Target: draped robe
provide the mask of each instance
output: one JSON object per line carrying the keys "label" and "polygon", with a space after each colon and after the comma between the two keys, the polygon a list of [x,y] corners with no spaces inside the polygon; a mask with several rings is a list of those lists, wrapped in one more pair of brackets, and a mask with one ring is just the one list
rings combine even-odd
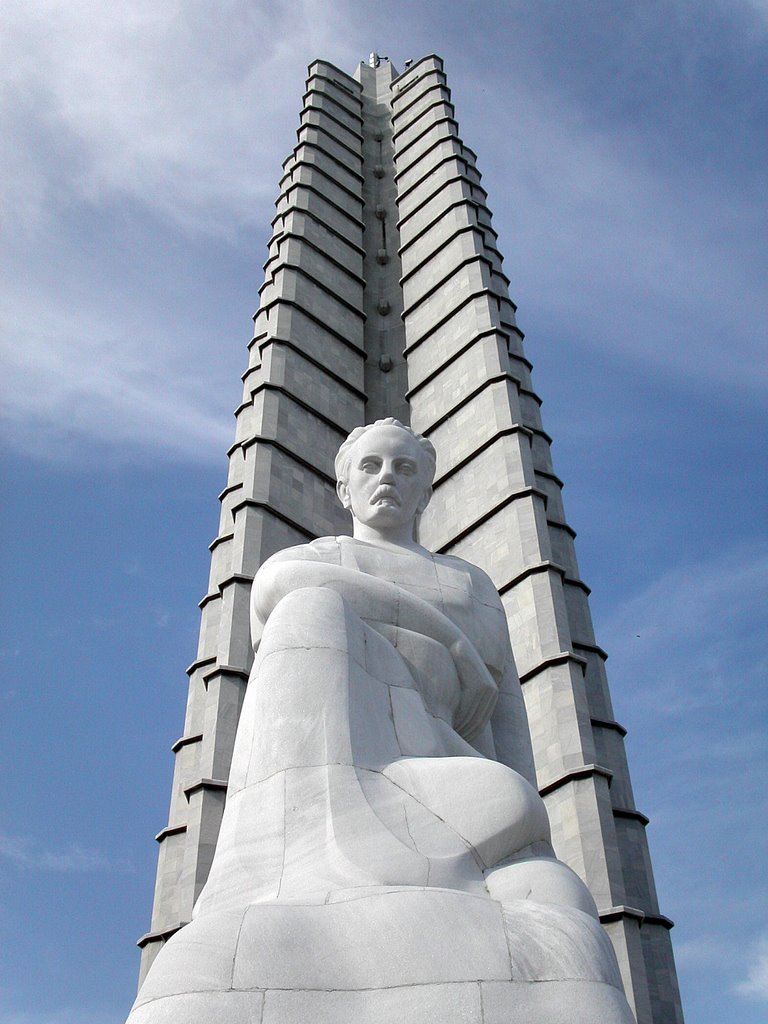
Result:
{"label": "draped robe", "polygon": [[252,629],[256,654],[237,729],[224,816],[210,874],[189,923],[162,949],[139,994],[129,1024],[196,1024],[333,1020],[370,1024],[469,1021],[629,1024],[633,1019],[623,996],[613,949],[596,920],[595,904],[578,877],[552,855],[546,809],[535,788],[525,713],[500,599],[487,575],[461,559],[341,537],[278,552],[258,572],[252,594]]}

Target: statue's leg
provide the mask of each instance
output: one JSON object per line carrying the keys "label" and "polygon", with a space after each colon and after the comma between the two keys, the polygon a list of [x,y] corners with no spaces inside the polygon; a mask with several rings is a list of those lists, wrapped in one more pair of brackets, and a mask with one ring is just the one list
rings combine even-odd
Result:
{"label": "statue's leg", "polygon": [[394,650],[382,641],[377,651],[377,665],[370,666],[369,629],[338,593],[327,588],[315,587],[295,590],[280,601],[267,622],[252,673],[241,714],[230,775],[229,794],[280,771],[311,765],[384,763],[397,753],[392,741],[391,714],[385,685],[373,686],[376,676],[413,686],[410,675]]}
{"label": "statue's leg", "polygon": [[[409,845],[404,813],[390,806],[403,800],[395,786],[391,795],[376,783],[379,768],[402,756],[389,685],[395,685],[418,700],[410,673],[393,646],[361,620],[338,593],[326,588],[306,588],[292,592],[275,607],[265,630],[240,716],[225,810],[211,872],[194,912],[196,919],[212,911],[234,910],[249,903],[329,891],[350,886],[390,883],[421,884],[428,878],[426,860]],[[396,822],[402,822],[402,836],[397,834]],[[383,827],[382,813],[391,827]]]}
{"label": "statue's leg", "polygon": [[548,844],[539,844],[547,847],[543,851],[537,848],[531,850],[530,855],[523,851],[486,871],[485,876],[486,885],[491,896],[503,903],[513,900],[529,900],[534,903],[548,904],[577,909],[597,919],[598,915],[594,899],[585,884],[569,867],[554,857]]}
{"label": "statue's leg", "polygon": [[[427,859],[410,844],[405,816],[396,804],[401,794],[377,769],[402,755],[395,731],[389,685],[413,689],[413,678],[393,646],[360,619],[338,593],[322,587],[293,591],[279,603],[267,623],[239,719],[226,805],[210,875],[196,906],[193,921],[172,937],[157,957],[138,996],[130,1024],[199,1024],[200,1019],[227,1020],[233,1004],[252,1015],[254,996],[232,992],[232,971],[245,916],[251,907],[282,907],[298,903],[323,906],[330,893],[342,889],[395,883],[422,887],[428,881]],[[288,940],[279,955],[288,973],[301,967],[294,964]],[[387,825],[376,810],[385,802]]]}

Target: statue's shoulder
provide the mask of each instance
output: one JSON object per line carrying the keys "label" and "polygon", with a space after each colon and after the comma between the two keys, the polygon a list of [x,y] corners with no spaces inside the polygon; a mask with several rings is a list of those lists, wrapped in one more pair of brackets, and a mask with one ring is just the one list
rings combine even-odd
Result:
{"label": "statue's shoulder", "polygon": [[322,561],[337,564],[341,564],[341,550],[343,538],[327,536],[319,538],[304,546],[308,552],[308,557]]}
{"label": "statue's shoulder", "polygon": [[335,537],[323,537],[302,545],[298,545],[282,549],[271,556],[265,564],[274,564],[279,562],[300,561],[321,561],[326,563],[339,564],[341,559],[340,548],[340,539]]}
{"label": "statue's shoulder", "polygon": [[453,555],[435,554],[433,558],[437,566],[443,566],[447,569],[462,573],[471,579],[473,591],[478,598],[485,603],[495,604],[499,602],[498,592],[493,582],[486,572],[476,565],[461,558]]}

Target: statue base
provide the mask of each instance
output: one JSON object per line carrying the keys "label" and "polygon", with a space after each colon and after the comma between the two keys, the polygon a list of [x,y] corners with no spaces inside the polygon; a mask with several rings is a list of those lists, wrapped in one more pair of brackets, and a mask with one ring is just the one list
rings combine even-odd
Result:
{"label": "statue base", "polygon": [[522,900],[501,903],[486,896],[446,889],[413,887],[372,887],[336,891],[317,901],[251,903],[244,910],[203,914],[181,930],[163,948],[145,980],[127,1024],[393,1024],[635,1024],[624,995],[610,942],[598,923],[582,911]]}

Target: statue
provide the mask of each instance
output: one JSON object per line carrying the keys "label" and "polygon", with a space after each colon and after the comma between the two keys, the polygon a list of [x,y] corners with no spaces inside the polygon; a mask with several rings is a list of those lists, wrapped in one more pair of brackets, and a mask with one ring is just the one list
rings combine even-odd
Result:
{"label": "statue", "polygon": [[238,726],[224,816],[210,875],[190,922],[163,947],[137,998],[128,1024],[281,1024],[317,1021],[418,1024],[466,1021],[505,1024],[632,1024],[612,947],[598,922],[593,899],[579,878],[553,856],[545,807],[533,785],[532,757],[523,703],[499,595],[483,571],[453,556],[433,555],[415,540],[415,523],[430,497],[436,457],[430,443],[391,418],[354,430],[337,455],[338,495],[353,517],[353,537],[329,537],[278,552],[260,568],[252,590],[252,634],[256,655]]}

